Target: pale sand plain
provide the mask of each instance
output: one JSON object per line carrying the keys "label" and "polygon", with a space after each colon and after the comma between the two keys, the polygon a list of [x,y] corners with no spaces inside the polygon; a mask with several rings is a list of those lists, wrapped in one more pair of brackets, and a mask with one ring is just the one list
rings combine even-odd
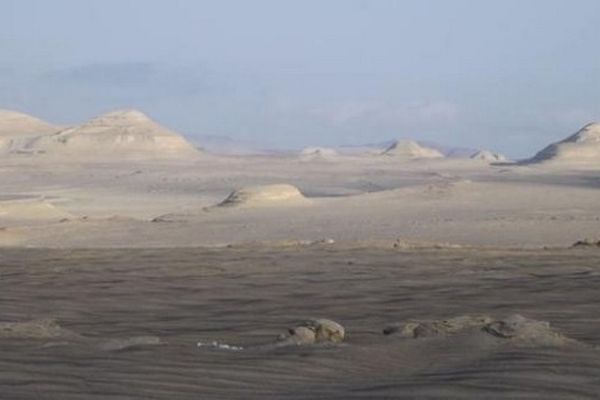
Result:
{"label": "pale sand plain", "polygon": [[[0,244],[41,247],[137,247],[210,246],[240,243],[330,239],[346,242],[409,240],[479,246],[505,246],[516,247],[567,246],[582,238],[598,236],[600,223],[600,180],[596,170],[573,170],[559,166],[533,165],[493,165],[477,160],[434,159],[409,161],[381,156],[341,156],[334,159],[305,159],[296,155],[223,157],[204,153],[183,162],[151,161],[98,163],[66,162],[30,156],[0,158],[0,177],[3,193],[0,203]],[[281,198],[261,204],[260,195],[234,207],[217,207],[232,191],[273,184],[294,185],[301,192],[303,199]]]}

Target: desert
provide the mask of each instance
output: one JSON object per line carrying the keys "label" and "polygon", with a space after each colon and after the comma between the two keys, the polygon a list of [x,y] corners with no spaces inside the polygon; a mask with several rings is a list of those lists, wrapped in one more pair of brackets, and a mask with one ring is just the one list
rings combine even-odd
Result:
{"label": "desert", "polygon": [[[141,111],[116,111],[73,128],[30,131],[22,148],[11,148],[0,160],[3,195],[0,199],[1,289],[0,351],[2,355],[0,385],[11,399],[27,399],[43,390],[43,398],[81,398],[84,393],[106,398],[199,398],[390,398],[470,398],[486,396],[509,398],[594,398],[599,386],[595,374],[600,369],[598,285],[600,205],[597,159],[588,157],[597,142],[588,138],[595,125],[584,127],[586,141],[568,140],[569,155],[580,145],[586,157],[536,157],[524,162],[510,162],[487,151],[474,157],[450,158],[412,142],[397,142],[379,152],[303,151],[296,153],[221,155],[193,147],[184,137],[157,125]],[[325,340],[315,324],[301,325],[311,317],[346,332],[333,341]],[[69,137],[66,144],[56,138]]]}
{"label": "desert", "polygon": [[390,0],[253,0],[126,0],[79,1],[0,0],[0,400],[384,400],[594,400],[600,398],[600,61],[599,0],[552,1]]}

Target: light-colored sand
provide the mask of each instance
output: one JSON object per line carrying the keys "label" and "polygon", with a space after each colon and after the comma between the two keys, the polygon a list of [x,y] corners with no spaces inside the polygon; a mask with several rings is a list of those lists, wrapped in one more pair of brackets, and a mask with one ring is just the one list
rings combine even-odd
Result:
{"label": "light-colored sand", "polygon": [[[390,244],[413,241],[474,246],[568,246],[584,238],[600,238],[600,183],[595,155],[600,142],[600,127],[593,124],[536,157],[544,163],[499,164],[500,156],[482,151],[477,156],[487,162],[443,157],[440,151],[409,141],[394,142],[383,154],[347,153],[336,155],[327,149],[313,148],[301,154],[219,155],[200,153],[179,135],[155,123],[139,111],[127,110],[109,113],[78,126],[38,137],[26,144],[30,154],[3,154],[0,159],[0,244],[6,246],[75,247],[161,247],[235,244],[250,242],[311,242],[330,239],[340,242],[382,242]],[[48,125],[20,114],[4,113],[2,131],[42,132]]]}
{"label": "light-colored sand", "polygon": [[302,194],[298,188],[288,184],[274,184],[272,185],[254,186],[248,187],[233,191],[228,197],[219,204],[220,207],[261,207],[284,206],[296,206],[310,203]]}
{"label": "light-colored sand", "polygon": [[65,211],[45,200],[40,198],[22,198],[24,199],[4,200],[0,199],[0,221],[12,220],[13,221],[24,221],[55,220],[70,217],[71,215]]}
{"label": "light-colored sand", "polygon": [[590,123],[574,134],[559,142],[551,144],[539,152],[531,159],[527,162],[534,163],[552,163],[565,164],[573,166],[587,166],[596,169],[600,167],[600,123]]}
{"label": "light-colored sand", "polygon": [[13,111],[0,109],[0,156],[3,154],[25,151],[30,141],[41,135],[46,135],[58,131],[59,127],[51,124],[29,115]]}
{"label": "light-colored sand", "polygon": [[51,135],[42,136],[31,142],[27,147],[36,153],[42,153],[56,157],[69,157],[77,159],[83,158],[88,159],[93,158],[108,161],[121,160],[125,157],[132,158],[183,158],[192,157],[198,154],[197,149],[180,135],[161,126],[139,111],[133,110],[121,110],[104,114],[81,125],[66,129]]}
{"label": "light-colored sand", "polygon": [[393,144],[383,151],[382,155],[413,159],[428,158],[443,158],[444,156],[441,152],[435,149],[424,146],[412,140],[400,140],[393,143]]}
{"label": "light-colored sand", "polygon": [[[499,166],[454,159],[426,159],[410,161],[395,157],[343,156],[334,161],[307,163],[292,155],[219,157],[208,155],[184,162],[166,161],[75,163],[22,155],[0,159],[0,182],[5,196],[33,196],[70,215],[68,221],[60,222],[65,217],[43,218],[0,219],[5,245],[47,246],[53,247],[190,246],[254,242],[311,241],[329,238],[339,241],[381,241],[394,243],[397,239],[488,246],[569,246],[580,239],[600,237],[600,182],[595,171],[560,168],[544,164]],[[232,199],[235,209],[213,207],[238,190]],[[267,189],[263,187],[283,183],[298,188],[301,193],[288,186]]]}

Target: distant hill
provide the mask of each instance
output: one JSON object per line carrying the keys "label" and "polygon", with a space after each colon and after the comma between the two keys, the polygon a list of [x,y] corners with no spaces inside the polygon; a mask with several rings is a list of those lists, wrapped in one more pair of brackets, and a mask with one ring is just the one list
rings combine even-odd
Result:
{"label": "distant hill", "polygon": [[72,157],[99,158],[108,160],[113,159],[118,160],[124,158],[174,158],[189,157],[198,154],[198,150],[182,136],[160,125],[141,112],[134,110],[119,110],[102,115],[80,125],[68,128],[52,134],[38,137],[28,145],[28,149],[36,153],[46,153],[52,155],[68,155]]}
{"label": "distant hill", "polygon": [[523,163],[553,163],[574,164],[579,165],[583,164],[594,165],[600,167],[600,123],[590,123],[572,135],[561,141],[549,145],[540,151],[530,159],[523,161]]}
{"label": "distant hill", "polygon": [[0,153],[8,153],[21,151],[31,140],[38,136],[52,133],[58,131],[60,128],[42,120],[26,114],[14,111],[0,109]]}
{"label": "distant hill", "polygon": [[470,156],[471,159],[484,161],[489,162],[505,162],[509,161],[508,158],[503,155],[499,153],[497,153],[487,150],[482,150],[476,152]]}
{"label": "distant hill", "polygon": [[418,158],[443,158],[444,154],[437,150],[432,148],[423,146],[416,142],[411,140],[397,140],[381,153],[382,155],[400,157],[415,159]]}

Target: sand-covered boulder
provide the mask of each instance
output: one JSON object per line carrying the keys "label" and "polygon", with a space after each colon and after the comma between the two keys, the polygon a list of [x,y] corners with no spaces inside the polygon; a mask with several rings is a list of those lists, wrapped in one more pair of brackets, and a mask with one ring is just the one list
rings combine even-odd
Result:
{"label": "sand-covered boulder", "polygon": [[416,142],[411,140],[400,140],[393,143],[381,153],[382,155],[403,158],[409,159],[436,158],[443,158],[444,156],[439,150],[424,146],[423,146]]}
{"label": "sand-covered boulder", "polygon": [[[345,330],[342,325],[332,320],[326,319],[316,319],[314,320],[308,320],[298,327],[290,329],[289,333],[293,336],[298,335],[304,338],[311,338],[312,342],[317,343],[329,342],[334,343],[342,343],[345,337]],[[307,331],[312,333],[308,335]]]}
{"label": "sand-covered boulder", "polygon": [[0,322],[0,339],[21,339],[38,340],[64,338],[70,338],[77,337],[78,335],[62,327],[53,319],[39,319],[22,322]]}
{"label": "sand-covered boulder", "polygon": [[344,341],[345,337],[345,330],[342,325],[334,321],[327,319],[316,319],[312,320],[309,320],[294,328],[290,328],[286,334],[282,335],[278,338],[278,345],[286,344],[307,345],[321,343],[340,343]]}
{"label": "sand-covered boulder", "polygon": [[508,158],[502,154],[493,152],[488,150],[481,150],[472,154],[469,158],[475,160],[483,161],[492,163],[495,162],[507,162]]}
{"label": "sand-covered boulder", "polygon": [[104,114],[81,125],[62,130],[54,134],[40,137],[33,141],[29,146],[32,151],[57,156],[69,156],[69,158],[101,159],[105,161],[120,161],[125,158],[189,158],[198,154],[198,150],[182,136],[160,125],[141,112],[134,110],[122,110]]}
{"label": "sand-covered boulder", "polygon": [[522,344],[531,344],[549,346],[558,346],[576,342],[572,339],[568,338],[552,329],[549,322],[530,319],[518,314],[514,314],[504,319],[493,321],[483,327],[485,332],[497,337],[514,341],[518,341]]}
{"label": "sand-covered boulder", "polygon": [[300,346],[305,346],[319,344],[338,344],[344,341],[345,337],[345,329],[341,324],[329,319],[313,319],[304,322],[292,328],[289,328],[286,333],[279,335],[275,341],[266,344],[252,345],[247,346],[238,344],[234,345],[223,343],[218,341],[206,342],[198,342],[196,346],[200,348],[205,347],[219,350],[234,351],[250,350],[259,351],[265,351],[291,347]]}
{"label": "sand-covered boulder", "polygon": [[447,319],[439,320],[417,320],[394,324],[388,326],[384,328],[383,333],[386,335],[396,334],[403,337],[416,338],[455,334],[465,330],[475,328],[480,329],[487,324],[491,323],[493,319],[486,315],[465,315]]}
{"label": "sand-covered boulder", "polygon": [[552,328],[549,322],[527,318],[517,313],[504,318],[495,318],[485,315],[465,315],[442,320],[415,320],[390,325],[384,328],[383,333],[387,335],[395,335],[400,337],[417,339],[454,336],[460,334],[478,336],[484,335],[499,340],[499,344],[505,343],[517,345],[532,346],[559,346],[581,344],[577,341],[563,335]]}
{"label": "sand-covered boulder", "polygon": [[297,187],[287,184],[274,184],[272,185],[252,186],[233,191],[224,201],[219,204],[220,207],[252,207],[275,206],[289,206],[300,205],[309,203],[308,199],[306,199]]}
{"label": "sand-covered boulder", "polygon": [[30,142],[37,137],[50,134],[59,130],[58,127],[32,116],[26,114],[13,111],[5,110],[0,109],[0,154],[25,152]]}
{"label": "sand-covered boulder", "polygon": [[526,163],[559,163],[563,164],[600,166],[600,123],[590,123],[574,134],[561,141],[551,144],[539,152],[532,158],[524,162]]}

